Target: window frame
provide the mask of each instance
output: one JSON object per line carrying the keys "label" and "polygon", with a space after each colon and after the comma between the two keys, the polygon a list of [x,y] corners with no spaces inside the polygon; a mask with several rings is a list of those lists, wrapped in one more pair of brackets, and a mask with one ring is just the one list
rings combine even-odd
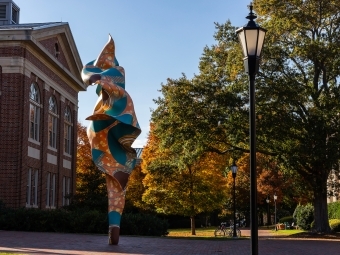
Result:
{"label": "window frame", "polygon": [[37,169],[29,168],[27,172],[27,176],[26,195],[26,207],[31,207],[38,208],[38,204],[39,178],[39,170]]}
{"label": "window frame", "polygon": [[36,142],[40,143],[40,111],[41,107],[40,102],[40,93],[37,84],[33,83],[31,83],[29,94],[29,100],[30,104],[29,109],[29,139],[31,139]]}
{"label": "window frame", "polygon": [[69,107],[68,106],[65,108],[64,119],[64,153],[68,155],[72,155],[72,128],[73,126],[71,112]]}
{"label": "window frame", "polygon": [[48,125],[48,144],[49,148],[57,149],[57,141],[58,121],[58,115],[57,104],[56,100],[54,96],[51,96],[49,99],[49,106]]}

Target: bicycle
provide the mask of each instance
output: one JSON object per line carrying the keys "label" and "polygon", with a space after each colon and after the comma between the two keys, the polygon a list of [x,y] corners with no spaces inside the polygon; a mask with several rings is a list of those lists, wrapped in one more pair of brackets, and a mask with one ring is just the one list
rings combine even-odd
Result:
{"label": "bicycle", "polygon": [[226,222],[222,222],[220,225],[214,232],[215,237],[221,236],[225,236],[226,234]]}
{"label": "bicycle", "polygon": [[[234,227],[232,224],[229,229],[227,231],[228,237],[233,237]],[[236,235],[237,237],[241,237],[241,231],[236,224],[237,229],[236,227]]]}

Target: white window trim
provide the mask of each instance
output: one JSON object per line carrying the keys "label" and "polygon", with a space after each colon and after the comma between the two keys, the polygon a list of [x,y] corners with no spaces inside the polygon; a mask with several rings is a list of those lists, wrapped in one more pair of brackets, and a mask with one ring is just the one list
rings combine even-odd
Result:
{"label": "white window trim", "polygon": [[29,137],[28,140],[30,142],[35,144],[40,145],[40,142],[33,139]]}
{"label": "white window trim", "polygon": [[49,145],[48,144],[48,149],[55,152],[58,152],[58,149],[54,148]]}
{"label": "white window trim", "polygon": [[56,174],[54,173],[52,173],[52,195],[51,199],[52,197],[51,206],[49,207],[54,208],[56,207],[55,201],[56,195]]}
{"label": "white window trim", "polygon": [[[33,139],[35,138],[30,137],[31,135],[31,114],[29,114],[29,137],[30,139],[35,141],[39,143],[40,145],[40,139],[39,141],[40,135],[40,120],[41,116],[40,112],[41,108],[41,105],[35,101],[31,99],[30,100],[30,105],[29,112],[32,104],[35,108],[34,117],[37,118],[37,123],[33,122],[34,126],[36,125],[37,126],[36,128],[37,136],[37,140]],[[33,133],[35,130],[34,128],[34,130]]]}
{"label": "white window trim", "polygon": [[31,180],[32,175],[31,172],[32,174],[32,169],[30,168],[29,167],[28,171],[26,191],[26,207],[31,207],[31,192],[32,178]]}
{"label": "white window trim", "polygon": [[65,152],[62,154],[67,157],[72,158],[72,155]]}
{"label": "white window trim", "polygon": [[[71,195],[70,194],[71,178],[69,177],[67,177],[66,182],[66,192],[67,196]],[[70,203],[70,198],[68,197],[66,199],[66,205],[69,205]]]}
{"label": "white window trim", "polygon": [[46,208],[49,208],[50,206],[50,190],[51,178],[51,174],[52,173],[48,172],[46,178],[47,178],[46,193]]}

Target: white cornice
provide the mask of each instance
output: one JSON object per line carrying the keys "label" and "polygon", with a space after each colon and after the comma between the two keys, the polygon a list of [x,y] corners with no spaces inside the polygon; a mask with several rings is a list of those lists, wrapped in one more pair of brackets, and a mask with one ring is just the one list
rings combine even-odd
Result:
{"label": "white cornice", "polygon": [[[82,67],[82,63],[72,35],[71,31],[67,22],[58,23],[48,24],[45,26],[29,28],[8,29],[0,30],[0,37],[1,47],[9,43],[21,41],[18,45],[32,45],[36,50],[39,49],[38,56],[41,56],[41,52],[47,56],[49,62],[57,67],[67,74],[70,78],[74,80],[72,85],[77,87],[77,91],[85,91],[86,87],[81,79],[80,74]],[[72,73],[67,69],[50,53],[41,45],[38,41],[51,36],[59,36],[64,34],[75,62],[75,67],[70,66]],[[42,60],[41,57],[38,59]]]}
{"label": "white cornice", "polygon": [[2,67],[2,72],[5,73],[18,73],[23,74],[28,77],[30,77],[31,73],[35,74],[41,79],[45,82],[46,86],[50,87],[54,89],[70,101],[75,105],[78,105],[78,100],[65,90],[57,83],[30,62],[20,57],[12,58],[14,57],[0,57],[0,64]]}

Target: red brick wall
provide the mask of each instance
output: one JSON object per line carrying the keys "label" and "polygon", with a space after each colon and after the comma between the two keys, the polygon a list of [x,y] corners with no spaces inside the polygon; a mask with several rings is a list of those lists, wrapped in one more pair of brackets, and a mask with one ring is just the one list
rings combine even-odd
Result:
{"label": "red brick wall", "polygon": [[[53,56],[55,56],[58,61],[69,70],[71,70],[70,69],[66,60],[65,55],[57,38],[58,37],[53,37],[51,38],[39,41]],[[55,49],[57,43],[58,50],[60,53],[56,57],[55,50]]]}
{"label": "red brick wall", "polygon": [[[47,172],[57,173],[57,177],[56,181],[57,187],[56,197],[57,207],[62,206],[62,176],[72,177],[71,182],[72,183],[71,192],[74,192],[75,174],[76,140],[76,128],[77,114],[74,110],[75,106],[67,99],[63,102],[57,88],[45,90],[45,82],[50,86],[47,82],[38,77],[33,73],[28,77],[22,74],[0,72],[0,89],[1,93],[0,98],[0,198],[7,206],[16,208],[26,206],[26,189],[28,168],[39,169],[38,196],[38,204],[40,208],[45,208],[46,204],[46,188]],[[62,88],[70,93],[74,99],[78,100],[78,93],[67,84],[30,52],[21,47],[10,47],[2,48],[0,44],[0,56],[5,56],[24,57],[52,79]],[[30,87],[33,82],[38,86],[40,94],[40,101],[43,106],[40,110],[40,144],[33,143],[28,141],[29,133],[29,93]],[[48,149],[48,101],[51,95],[55,96],[57,102],[59,119],[58,118],[57,148],[57,152]],[[72,158],[64,156],[64,137],[63,133],[64,125],[64,112],[67,104],[69,104],[71,110],[73,123]],[[40,160],[28,156],[28,146],[40,150]],[[51,164],[47,162],[47,153],[57,156],[57,165]],[[72,170],[63,168],[63,160],[64,158],[72,162]]]}
{"label": "red brick wall", "polygon": [[27,51],[26,52],[25,58],[32,63],[39,69],[47,75],[75,98],[78,98],[78,93],[65,82],[54,72],[51,70],[46,66],[36,57],[31,53],[32,52]]}
{"label": "red brick wall", "polygon": [[21,146],[22,142],[22,111],[23,113],[22,97],[23,91],[21,90],[24,79],[23,75],[19,74],[5,74],[1,73],[1,81],[0,112],[0,160],[0,199],[7,204],[10,204],[18,207],[20,198],[17,194],[21,177],[19,172],[21,160],[21,156],[26,150]]}

